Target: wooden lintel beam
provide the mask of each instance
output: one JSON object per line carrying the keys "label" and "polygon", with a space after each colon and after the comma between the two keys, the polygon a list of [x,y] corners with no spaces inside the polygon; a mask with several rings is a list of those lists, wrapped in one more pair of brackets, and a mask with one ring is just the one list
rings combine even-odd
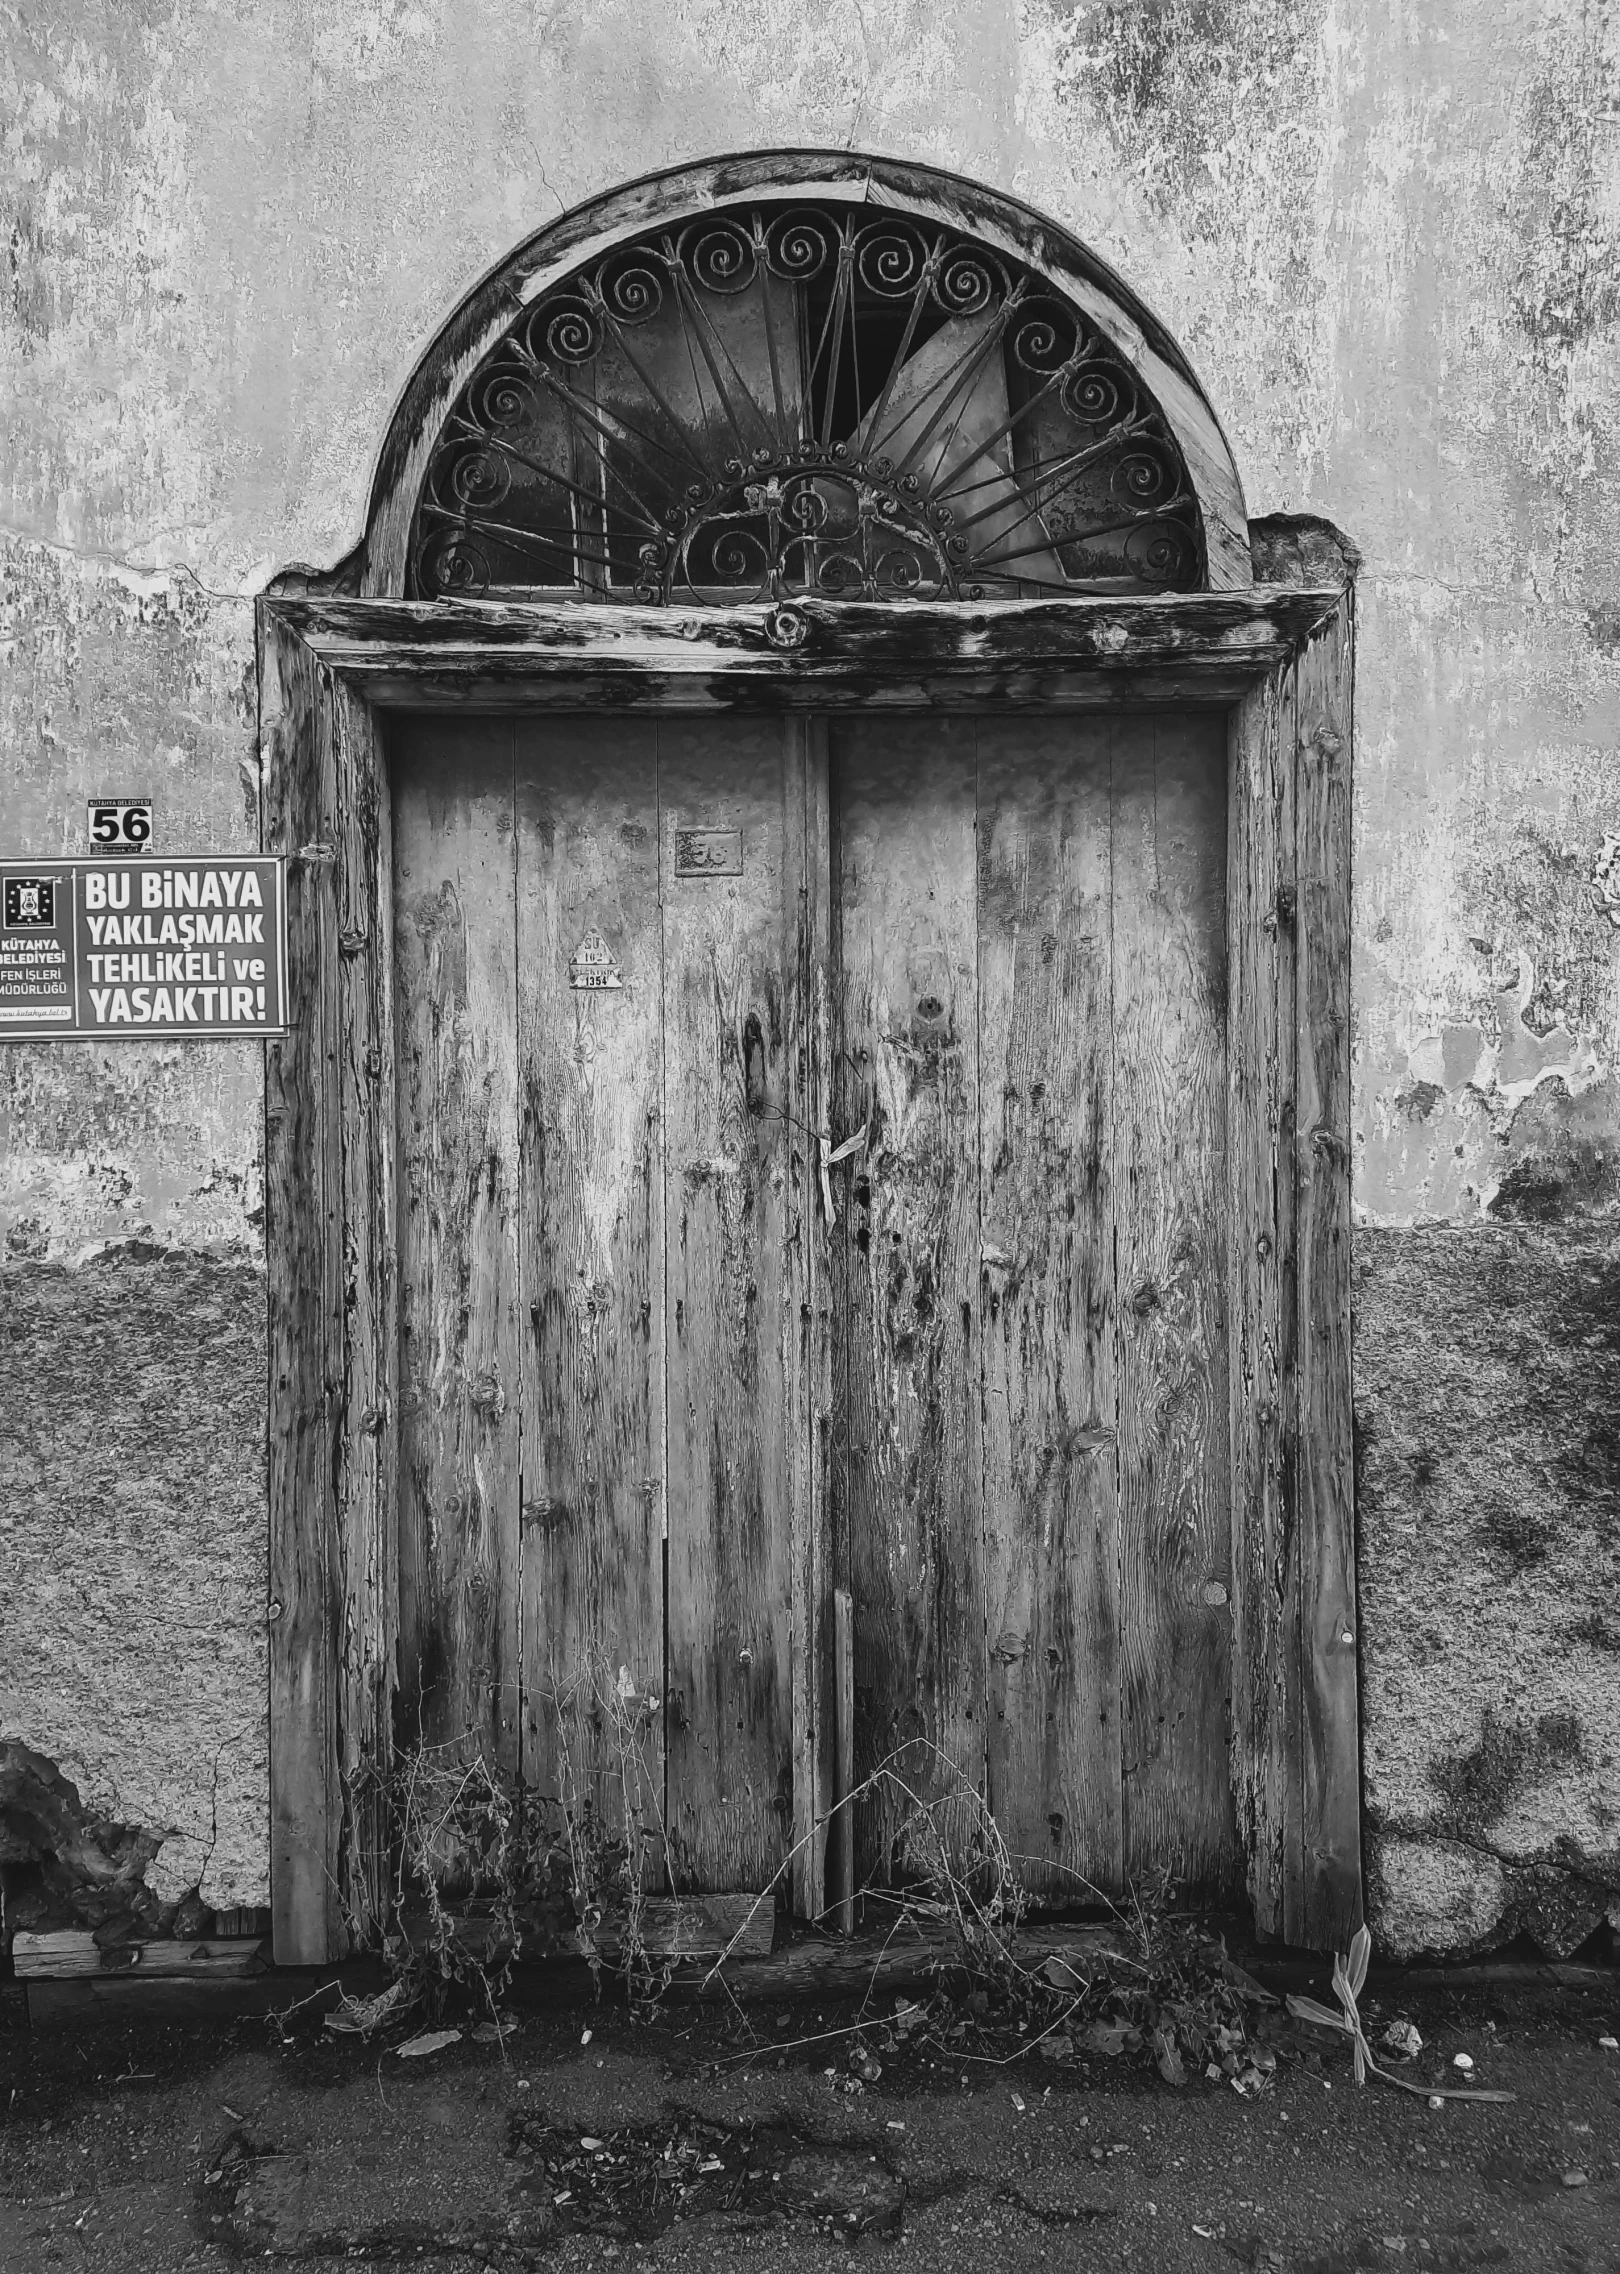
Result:
{"label": "wooden lintel beam", "polygon": [[533,691],[554,680],[582,680],[615,702],[725,704],[744,682],[770,704],[823,708],[841,701],[959,702],[977,690],[1044,706],[1071,681],[1096,681],[1099,698],[1118,703],[1143,678],[1165,680],[1165,696],[1185,700],[1205,678],[1240,691],[1282,663],[1338,602],[1335,591],[1262,586],[1249,591],[1138,598],[1012,602],[983,607],[797,602],[783,608],[666,609],[574,602],[425,604],[296,597],[269,601],[265,607],[335,672],[360,682],[371,700],[420,700],[422,684]]}

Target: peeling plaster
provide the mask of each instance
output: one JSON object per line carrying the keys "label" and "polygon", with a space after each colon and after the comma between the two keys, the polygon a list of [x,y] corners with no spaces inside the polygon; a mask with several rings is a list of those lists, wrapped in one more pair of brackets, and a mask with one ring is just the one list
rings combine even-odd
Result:
{"label": "peeling plaster", "polygon": [[1510,1106],[1524,1100],[1543,1080],[1560,1077],[1572,1098],[1601,1078],[1604,1071],[1591,1044],[1580,1040],[1562,1023],[1539,1035],[1526,1025],[1524,1016],[1535,990],[1535,966],[1528,952],[1519,951],[1517,984],[1498,993],[1497,1036],[1493,1041],[1478,1023],[1454,1025],[1421,1037],[1408,1054],[1407,1068],[1414,1081],[1448,1095],[1469,1087],[1488,1097],[1493,1093]]}
{"label": "peeling plaster", "polygon": [[1593,865],[1592,881],[1596,906],[1612,925],[1620,929],[1620,832],[1606,832]]}

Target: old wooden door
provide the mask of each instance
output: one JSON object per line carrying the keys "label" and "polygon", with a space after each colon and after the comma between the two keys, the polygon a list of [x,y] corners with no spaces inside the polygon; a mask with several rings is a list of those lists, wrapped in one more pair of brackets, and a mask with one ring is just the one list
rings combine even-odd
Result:
{"label": "old wooden door", "polygon": [[848,720],[832,730],[837,1124],[869,1131],[836,1250],[835,1549],[855,1595],[857,1775],[893,1763],[860,1815],[860,1874],[903,1870],[908,1797],[981,1789],[1026,1884],[1077,1901],[1160,1867],[1207,1892],[1230,1893],[1238,1863],[1228,1773],[1228,1493],[1225,1313],[1225,722],[1194,712]]}
{"label": "old wooden door", "polygon": [[[1225,721],[1211,713],[844,718],[825,729],[766,717],[419,719],[393,751],[400,1175],[402,1735],[415,1742],[479,1741],[542,1789],[615,1802],[618,1697],[657,1700],[638,1770],[682,1888],[761,1888],[779,1868],[828,1735],[825,1669],[802,1665],[822,1607],[795,1623],[807,1526],[826,1523],[824,1573],[855,1596],[857,1770],[893,1767],[858,1816],[862,1876],[907,1870],[904,1794],[982,1793],[1029,1883],[1077,1899],[1163,1865],[1204,1891],[1230,1892],[1236,1857],[1229,1790],[1225,1277]],[[825,1502],[813,1494],[817,1332],[832,1349]],[[823,1186],[820,1151],[866,1131]]]}
{"label": "old wooden door", "polygon": [[783,720],[558,718],[413,722],[397,736],[393,763],[399,1064],[401,1333],[400,1734],[408,1742],[477,1742],[534,1786],[614,1813],[627,1798],[666,1832],[677,1886],[715,1891],[764,1887],[785,1854],[792,1799],[790,1542],[806,1490],[807,1204],[814,1162],[807,1150],[806,733]]}

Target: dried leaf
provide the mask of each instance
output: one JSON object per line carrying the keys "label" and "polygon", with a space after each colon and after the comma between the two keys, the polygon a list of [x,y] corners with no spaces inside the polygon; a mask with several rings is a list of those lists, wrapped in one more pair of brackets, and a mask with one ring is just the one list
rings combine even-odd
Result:
{"label": "dried leaf", "polygon": [[1242,1997],[1252,2002],[1272,2007],[1280,2005],[1282,2000],[1258,1982],[1233,1960],[1223,1955],[1220,1970],[1222,1980]]}
{"label": "dried leaf", "polygon": [[1364,1924],[1359,1926],[1352,1941],[1348,1966],[1349,1986],[1353,1997],[1358,1998],[1365,1984],[1370,1959],[1371,1939],[1369,1928]]}
{"label": "dried leaf", "polygon": [[423,2033],[401,2044],[394,2049],[398,2057],[412,2058],[428,2056],[460,2040],[462,2033],[457,2027]]}
{"label": "dried leaf", "polygon": [[1155,2060],[1159,2073],[1167,2084],[1180,2087],[1186,2080],[1186,2072],[1173,2036],[1166,2029],[1155,2029],[1152,2042]]}

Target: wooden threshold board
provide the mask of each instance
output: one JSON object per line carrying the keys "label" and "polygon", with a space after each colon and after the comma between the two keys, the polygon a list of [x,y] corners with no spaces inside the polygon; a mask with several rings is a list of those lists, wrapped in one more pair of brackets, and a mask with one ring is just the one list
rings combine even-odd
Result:
{"label": "wooden threshold board", "polygon": [[270,1960],[268,1938],[213,1937],[189,1939],[160,1939],[101,1948],[89,1930],[60,1930],[38,1934],[19,1930],[12,1939],[13,1970],[20,1981],[142,1977],[193,1980],[238,1978],[266,1971]]}
{"label": "wooden threshold board", "polygon": [[[732,1963],[769,1957],[774,1936],[775,1897],[742,1895],[644,1899],[640,1924],[641,1947],[650,1958],[689,1962],[711,1962],[729,1950]],[[492,1922],[487,1915],[475,1914],[457,1922],[457,1941],[471,1955],[487,1945]],[[567,1946],[533,1955],[520,1950],[518,1964],[528,1970],[576,1963],[581,1953]],[[606,1917],[597,1939],[604,1962],[613,1966],[623,1946],[617,1911]],[[414,1913],[406,1917],[405,1934],[417,1949],[425,1946],[429,1937],[426,1913]]]}

